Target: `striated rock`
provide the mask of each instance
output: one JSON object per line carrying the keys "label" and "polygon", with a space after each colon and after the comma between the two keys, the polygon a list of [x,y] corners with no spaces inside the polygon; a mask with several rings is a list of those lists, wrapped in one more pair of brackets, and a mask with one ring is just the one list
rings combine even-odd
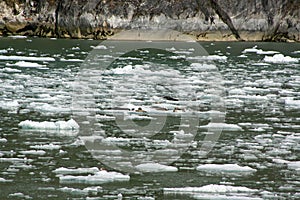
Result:
{"label": "striated rock", "polygon": [[0,3],[0,34],[14,34],[35,35],[43,37],[91,38],[98,39],[105,39],[120,30],[125,29],[153,27],[156,28],[168,28],[187,33],[194,36],[200,40],[253,40],[276,41],[300,41],[300,4],[299,0],[212,0],[167,0],[163,1],[155,0],[133,0],[129,1],[115,0],[89,0],[85,1],[75,0],[2,0]]}

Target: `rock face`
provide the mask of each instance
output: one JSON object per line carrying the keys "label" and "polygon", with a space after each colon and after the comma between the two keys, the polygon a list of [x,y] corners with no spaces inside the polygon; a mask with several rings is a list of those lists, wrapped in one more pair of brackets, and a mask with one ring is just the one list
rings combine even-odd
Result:
{"label": "rock face", "polygon": [[275,41],[300,41],[300,0],[167,0],[163,1],[157,0],[132,0],[128,1],[120,0],[88,0],[84,1],[78,0],[0,0],[0,35],[7,35],[17,34],[26,35],[33,35],[45,37],[86,38],[103,39],[123,29],[140,28],[168,28],[192,34],[200,40],[252,40]]}

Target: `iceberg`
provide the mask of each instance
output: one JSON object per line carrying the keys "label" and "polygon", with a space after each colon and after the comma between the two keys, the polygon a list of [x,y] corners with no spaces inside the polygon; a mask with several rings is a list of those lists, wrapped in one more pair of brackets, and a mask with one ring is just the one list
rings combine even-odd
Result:
{"label": "iceberg", "polygon": [[79,128],[79,126],[75,120],[71,119],[67,121],[48,122],[48,121],[41,122],[37,122],[29,120],[23,121],[19,123],[19,127],[21,127],[24,129],[28,129],[47,130],[78,130]]}

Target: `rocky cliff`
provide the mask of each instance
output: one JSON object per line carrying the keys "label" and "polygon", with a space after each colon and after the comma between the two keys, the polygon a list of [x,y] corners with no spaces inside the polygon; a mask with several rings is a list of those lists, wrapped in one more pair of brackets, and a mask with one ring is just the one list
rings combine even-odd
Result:
{"label": "rocky cliff", "polygon": [[193,35],[200,40],[252,40],[275,41],[300,41],[300,0],[163,0],[165,1],[155,0],[80,0],[0,0],[0,35],[34,35],[44,37],[85,38],[103,39],[123,29],[142,28],[152,27],[155,28],[168,28],[178,30]]}

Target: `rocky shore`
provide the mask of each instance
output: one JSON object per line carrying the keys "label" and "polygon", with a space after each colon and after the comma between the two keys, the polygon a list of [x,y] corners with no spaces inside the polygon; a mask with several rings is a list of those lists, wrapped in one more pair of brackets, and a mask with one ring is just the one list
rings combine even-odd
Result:
{"label": "rocky shore", "polygon": [[76,0],[0,0],[0,35],[4,36],[15,35],[22,35],[46,37],[71,38],[82,38],[105,39],[124,29],[145,28],[167,28],[183,32],[192,36],[201,41],[280,41],[289,42],[293,41],[300,42],[300,0],[167,0],[163,1],[155,0],[88,0],[84,1]]}

